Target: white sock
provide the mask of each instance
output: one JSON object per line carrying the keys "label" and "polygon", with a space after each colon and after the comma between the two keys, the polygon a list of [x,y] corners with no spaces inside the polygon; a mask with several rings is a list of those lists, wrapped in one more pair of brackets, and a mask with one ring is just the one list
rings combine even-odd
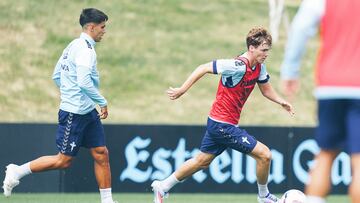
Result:
{"label": "white sock", "polygon": [[101,202],[102,203],[113,203],[111,188],[107,188],[105,189],[98,189],[100,190]]}
{"label": "white sock", "polygon": [[309,203],[326,203],[325,199],[321,197],[315,196],[307,196],[306,202]]}
{"label": "white sock", "polygon": [[28,162],[22,165],[17,167],[16,169],[16,173],[18,177],[17,177],[19,180],[25,176],[31,174],[32,172],[30,168],[30,162]]}
{"label": "white sock", "polygon": [[175,176],[173,173],[172,175],[171,175],[167,178],[162,181],[161,182],[162,189],[166,192],[167,192],[175,185],[180,182]]}
{"label": "white sock", "polygon": [[268,184],[262,185],[258,183],[258,193],[259,197],[264,198],[269,192],[267,185]]}

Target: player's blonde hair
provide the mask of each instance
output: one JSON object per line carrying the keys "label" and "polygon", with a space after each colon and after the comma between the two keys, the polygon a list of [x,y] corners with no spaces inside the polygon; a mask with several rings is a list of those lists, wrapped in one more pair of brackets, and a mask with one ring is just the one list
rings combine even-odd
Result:
{"label": "player's blonde hair", "polygon": [[254,46],[256,48],[264,42],[270,46],[271,48],[272,42],[272,38],[270,34],[265,28],[261,27],[253,27],[249,32],[246,38],[247,47],[249,50],[250,45]]}

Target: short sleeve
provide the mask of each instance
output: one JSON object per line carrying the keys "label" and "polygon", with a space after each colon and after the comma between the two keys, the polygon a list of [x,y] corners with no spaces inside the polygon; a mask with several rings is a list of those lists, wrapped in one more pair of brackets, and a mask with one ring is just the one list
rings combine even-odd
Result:
{"label": "short sleeve", "polygon": [[260,73],[258,80],[259,83],[265,83],[269,81],[270,77],[268,73],[267,74],[266,66],[265,64],[261,64],[261,68]]}
{"label": "short sleeve", "polygon": [[213,61],[213,72],[216,74],[231,73],[240,71],[239,70],[239,69],[243,69],[242,66],[245,67],[245,64],[241,61],[233,59],[219,59]]}

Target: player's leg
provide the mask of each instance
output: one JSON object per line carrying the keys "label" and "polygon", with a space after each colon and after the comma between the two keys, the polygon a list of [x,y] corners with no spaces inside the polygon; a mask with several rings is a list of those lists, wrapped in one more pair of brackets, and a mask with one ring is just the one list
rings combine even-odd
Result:
{"label": "player's leg", "polygon": [[306,186],[305,189],[305,193],[308,197],[308,201],[311,202],[324,202],[325,197],[327,196],[331,188],[331,170],[333,161],[336,157],[338,155],[339,151],[338,151],[321,150],[319,154],[315,156],[315,164],[309,174],[309,181]]}
{"label": "player's leg", "polygon": [[355,203],[360,202],[360,138],[359,134],[360,128],[359,124],[360,122],[360,99],[355,99],[353,100],[349,100],[348,112],[346,121],[347,125],[347,130],[348,134],[347,143],[348,151],[351,155],[352,173],[352,181],[349,187],[349,193],[351,197],[352,202]]}
{"label": "player's leg", "polygon": [[89,117],[91,117],[87,119],[90,120],[86,127],[84,131],[84,135],[83,139],[82,146],[90,148],[90,152],[94,160],[94,167],[95,175],[98,185],[100,193],[101,201],[103,203],[113,203],[111,187],[111,173],[109,159],[109,153],[107,148],[105,145],[105,137],[104,130],[97,112],[95,109],[89,113]]}
{"label": "player's leg", "polygon": [[[231,125],[227,124],[224,124],[216,122],[210,119],[208,119],[207,127],[207,131],[206,131],[201,143],[200,150],[201,152],[193,158],[188,160],[178,169],[173,173],[174,177],[179,181],[182,181],[193,174],[202,169],[207,168],[216,156],[220,154],[226,149],[226,145],[220,143],[222,138],[224,140],[223,134],[219,127],[222,125]],[[164,188],[167,189],[169,188]]]}
{"label": "player's leg", "polygon": [[111,173],[109,159],[109,154],[107,149],[104,145],[104,147],[97,147],[90,149],[92,157],[93,157],[94,161],[94,167],[95,175],[99,188],[102,203],[112,203],[113,201],[112,197],[111,184]]}
{"label": "player's leg", "polygon": [[254,149],[253,150],[249,155],[255,159],[256,161],[256,170],[257,180],[258,184],[263,185],[267,184],[269,172],[270,170],[271,156],[271,152],[269,148],[262,143],[258,141]]}
{"label": "player's leg", "polygon": [[201,152],[199,154],[183,163],[175,172],[165,179],[161,181],[155,180],[151,185],[152,188],[154,192],[154,202],[157,203],[161,203],[163,198],[167,197],[168,191],[178,183],[179,183],[192,175],[198,171],[207,168],[215,157],[217,155]]}
{"label": "player's leg", "polygon": [[305,187],[305,193],[307,196],[307,202],[312,203],[323,203],[331,188],[331,184],[330,175],[333,161],[339,153],[341,148],[345,145],[346,130],[345,119],[347,113],[346,101],[333,99],[318,100],[318,126],[315,135],[315,139],[321,150],[315,157],[314,165],[310,171],[309,176],[309,180]]}
{"label": "player's leg", "polygon": [[221,153],[226,149],[226,145],[218,144],[215,140],[217,139],[214,137],[223,137],[219,135],[215,135],[216,131],[216,122],[213,122],[209,119],[208,121],[207,130],[203,138],[200,149],[201,152],[196,156],[188,160],[181,165],[175,172],[165,179],[161,181],[155,180],[151,185],[152,189],[154,192],[154,203],[161,203],[163,198],[167,197],[168,191],[178,183],[184,180],[200,170],[208,167],[212,161],[217,155]]}
{"label": "player's leg", "polygon": [[178,169],[174,172],[174,176],[175,176],[177,180],[182,181],[184,180],[198,171],[204,169],[208,168],[210,164],[216,156],[216,155],[203,152],[200,152],[197,156],[193,158],[188,160]]}
{"label": "player's leg", "polygon": [[153,182],[158,182],[161,184],[161,188],[164,192],[168,192],[173,186],[191,176],[198,171],[203,169],[208,168],[208,167],[212,161],[216,156],[212,154],[201,152],[199,152],[196,156],[186,161],[171,175],[167,178],[162,181],[155,181]]}
{"label": "player's leg", "polygon": [[91,154],[94,160],[94,167],[96,179],[98,183],[100,189],[108,188],[111,187],[111,175],[110,168],[108,151],[106,147],[98,147],[90,149]]}
{"label": "player's leg", "polygon": [[268,178],[270,170],[271,160],[271,152],[269,148],[261,142],[257,141],[256,145],[249,155],[255,159],[256,161],[256,172],[258,188],[258,202],[277,202],[278,198],[274,195],[269,192],[268,185]]}
{"label": "player's leg", "polygon": [[216,156],[216,155],[211,154],[202,152],[198,152],[200,153],[193,158],[192,158],[184,162],[175,172],[165,179],[161,181],[159,181],[155,180],[151,185],[153,189],[155,197],[154,199],[158,199],[160,200],[155,200],[155,202],[159,202],[163,201],[161,199],[167,195],[168,191],[178,183],[179,183],[183,181],[187,178],[191,176],[198,171],[209,167],[209,166],[212,161]]}
{"label": "player's leg", "polygon": [[351,155],[352,173],[352,180],[351,184],[349,188],[349,192],[352,202],[355,203],[360,202],[360,155],[358,152],[357,154],[353,154]]}
{"label": "player's leg", "polygon": [[[220,123],[215,122],[210,120],[207,125],[213,127],[208,127],[208,132],[212,135],[211,139],[215,141],[219,149],[223,150],[228,147],[229,147],[242,153],[251,155],[256,160],[257,164],[257,171],[259,195],[260,197],[265,198],[264,201],[269,202],[271,201],[276,202],[277,198],[273,195],[269,193],[267,186],[267,179],[269,172],[271,157],[271,153],[269,149],[263,144],[259,142],[252,136],[248,134],[245,130],[241,129],[236,126],[228,124]],[[217,154],[221,153],[223,151],[218,151]],[[264,202],[261,198],[260,202]]]}
{"label": "player's leg", "polygon": [[77,146],[74,140],[78,140],[77,135],[78,129],[73,127],[78,125],[79,117],[74,114],[60,110],[58,120],[59,122],[56,137],[56,141],[59,152],[57,155],[47,156],[43,156],[19,166],[14,164],[11,164],[7,166],[5,178],[3,182],[4,196],[10,196],[13,188],[19,184],[19,180],[23,177],[33,172],[40,172],[48,170],[60,169],[69,167],[72,160],[72,156],[75,156],[79,149],[73,146]]}
{"label": "player's leg", "polygon": [[249,135],[246,131],[235,126],[225,126],[222,129],[222,133],[224,138],[223,143],[227,146],[242,153],[247,154],[253,157],[256,161],[256,171],[258,186],[258,202],[275,202],[279,199],[270,193],[267,186],[267,182],[269,173],[271,158],[271,152],[267,146],[256,140],[253,136]]}
{"label": "player's leg", "polygon": [[72,157],[67,156],[59,153],[59,154],[51,156],[43,156],[19,166],[14,164],[9,164],[6,168],[6,174],[3,183],[4,194],[7,198],[11,195],[12,189],[20,183],[20,179],[27,175],[32,173],[39,172],[56,169],[67,168],[71,163]]}
{"label": "player's leg", "polygon": [[49,156],[43,156],[36,159],[30,162],[30,169],[32,173],[40,172],[49,170],[60,169],[64,169],[69,167],[70,166],[73,159],[73,158],[74,157],[59,153],[57,155]]}

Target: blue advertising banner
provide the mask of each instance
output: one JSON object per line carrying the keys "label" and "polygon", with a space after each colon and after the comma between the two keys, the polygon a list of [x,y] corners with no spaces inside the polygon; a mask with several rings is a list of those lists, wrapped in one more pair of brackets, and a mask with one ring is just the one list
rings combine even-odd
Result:
{"label": "blue advertising banner", "polygon": [[[205,126],[176,125],[105,125],[106,140],[110,155],[113,188],[113,192],[150,192],[150,185],[153,180],[166,178],[185,161],[198,153],[201,140],[205,130]],[[314,128],[292,127],[242,127],[272,150],[272,162],[269,180],[269,186],[274,193],[281,193],[291,188],[302,189],[308,177],[308,171],[313,163],[313,156],[320,150],[313,139]],[[256,161],[250,157],[228,148],[211,163],[209,168],[198,172],[180,184],[173,188],[172,192],[251,193],[257,192],[255,168],[256,170]],[[48,124],[0,124],[0,143],[5,143],[1,149],[0,166],[3,170],[8,163],[21,164],[42,155],[56,154],[55,137],[56,125]],[[98,188],[95,180],[92,159],[87,149],[82,149],[69,169],[64,170],[41,173],[25,177],[15,191],[25,192],[97,192]],[[351,180],[350,160],[348,154],[342,153],[336,158],[332,171],[331,178],[333,185],[333,193],[340,194],[346,193]],[[1,173],[0,178],[4,179],[4,173]]]}

